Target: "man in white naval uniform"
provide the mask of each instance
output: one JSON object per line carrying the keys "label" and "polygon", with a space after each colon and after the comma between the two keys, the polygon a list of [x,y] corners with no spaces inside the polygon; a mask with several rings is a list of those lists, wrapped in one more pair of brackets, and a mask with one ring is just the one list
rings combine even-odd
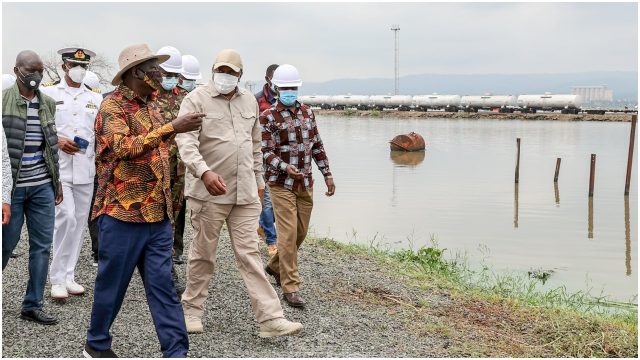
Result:
{"label": "man in white naval uniform", "polygon": [[[55,121],[61,150],[59,164],[64,197],[64,201],[56,207],[51,267],[49,272],[51,284],[51,297],[55,299],[64,299],[70,295],[83,295],[84,287],[74,281],[74,273],[83,241],[83,235],[91,205],[95,167],[95,141],[94,122],[103,97],[82,84],[90,59],[95,56],[95,52],[80,48],[66,48],[58,51],[63,61],[64,78],[57,84],[42,87],[42,92],[56,100]],[[79,143],[74,142],[75,136],[87,141],[86,148],[82,150]]]}

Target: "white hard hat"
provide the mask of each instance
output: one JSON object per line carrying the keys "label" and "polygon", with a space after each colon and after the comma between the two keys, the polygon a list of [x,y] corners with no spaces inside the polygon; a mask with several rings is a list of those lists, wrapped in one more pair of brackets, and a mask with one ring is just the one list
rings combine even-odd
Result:
{"label": "white hard hat", "polygon": [[11,86],[16,82],[16,78],[14,75],[10,74],[3,74],[2,77],[2,90],[3,90]]}
{"label": "white hard hat", "polygon": [[87,70],[85,76],[83,80],[83,83],[90,87],[92,89],[98,89],[100,85],[100,80],[99,78],[94,72]]}
{"label": "white hard hat", "polygon": [[298,87],[302,85],[302,81],[300,78],[298,71],[294,66],[288,64],[284,64],[279,66],[274,72],[271,81],[274,84],[279,87]]}
{"label": "white hard hat", "polygon": [[159,66],[163,69],[168,72],[177,73],[182,73],[183,71],[182,62],[182,58],[181,54],[175,47],[169,46],[164,46],[157,51],[156,55],[168,55],[171,57],[166,61],[161,63]]}
{"label": "white hard hat", "polygon": [[187,79],[193,80],[197,80],[202,78],[199,62],[193,55],[182,55],[182,62],[183,70],[182,75]]}

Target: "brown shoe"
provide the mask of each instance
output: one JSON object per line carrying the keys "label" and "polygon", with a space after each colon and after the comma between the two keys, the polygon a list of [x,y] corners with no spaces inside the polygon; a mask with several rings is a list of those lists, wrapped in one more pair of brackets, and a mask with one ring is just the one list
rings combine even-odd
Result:
{"label": "brown shoe", "polygon": [[257,230],[258,235],[259,235],[262,240],[262,241],[266,241],[266,235],[262,227],[260,225]]}
{"label": "brown shoe", "polygon": [[270,258],[274,256],[277,252],[277,244],[272,244],[267,246],[267,250]]}
{"label": "brown shoe", "polygon": [[265,272],[269,275],[273,276],[276,281],[277,286],[281,286],[280,275],[274,271],[267,265],[266,267],[265,265]]}
{"label": "brown shoe", "polygon": [[297,307],[300,308],[304,307],[305,303],[303,299],[299,294],[298,292],[295,292],[291,293],[283,293],[283,297],[287,304],[293,307]]}

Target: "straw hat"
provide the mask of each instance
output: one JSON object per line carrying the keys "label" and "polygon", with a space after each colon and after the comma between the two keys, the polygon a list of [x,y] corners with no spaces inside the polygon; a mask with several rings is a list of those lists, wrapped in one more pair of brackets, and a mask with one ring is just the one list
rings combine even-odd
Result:
{"label": "straw hat", "polygon": [[111,83],[115,86],[119,85],[122,81],[121,76],[128,70],[136,65],[152,59],[157,59],[158,63],[162,63],[169,59],[170,55],[157,55],[151,50],[147,44],[135,44],[137,45],[132,45],[126,48],[120,53],[118,61],[120,69],[118,73],[114,77]]}

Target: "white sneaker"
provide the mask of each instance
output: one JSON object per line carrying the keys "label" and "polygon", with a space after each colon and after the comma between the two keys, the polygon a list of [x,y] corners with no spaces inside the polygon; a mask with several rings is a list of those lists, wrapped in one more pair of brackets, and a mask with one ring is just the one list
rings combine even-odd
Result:
{"label": "white sneaker", "polygon": [[69,294],[78,296],[84,294],[85,290],[83,286],[79,284],[74,281],[67,281],[66,284],[66,289]]}
{"label": "white sneaker", "polygon": [[69,297],[66,286],[64,285],[60,285],[52,284],[51,289],[51,297],[54,299],[65,299]]}
{"label": "white sneaker", "polygon": [[303,327],[301,323],[289,321],[283,318],[276,318],[278,319],[273,319],[260,323],[260,331],[258,335],[261,337],[272,337],[292,335],[296,334],[302,331]]}
{"label": "white sneaker", "polygon": [[185,320],[186,328],[188,333],[202,333],[203,331],[203,325],[200,318],[196,316],[192,315],[185,315]]}

